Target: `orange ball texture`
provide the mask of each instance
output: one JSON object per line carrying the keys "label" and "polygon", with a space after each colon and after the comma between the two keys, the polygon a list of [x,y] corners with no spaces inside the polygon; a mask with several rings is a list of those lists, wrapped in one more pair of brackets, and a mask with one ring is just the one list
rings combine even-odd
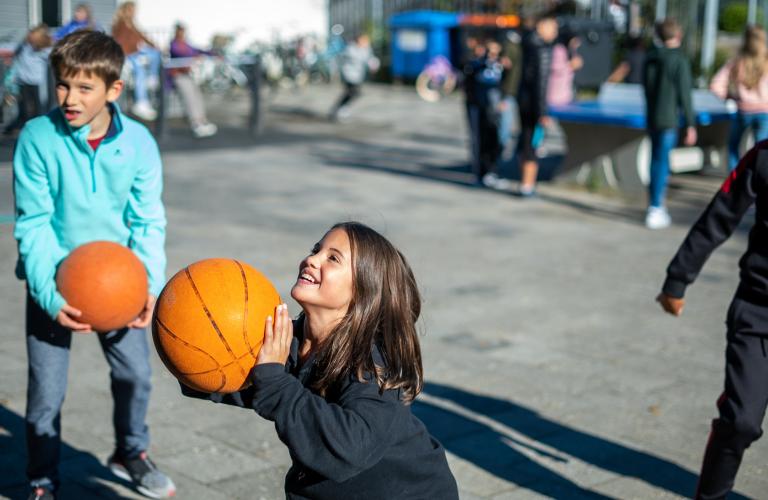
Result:
{"label": "orange ball texture", "polygon": [[249,265],[230,259],[207,259],[190,265],[173,276],[161,293],[156,304],[152,327],[154,342],[161,359],[169,370],[180,382],[193,389],[209,393],[214,392],[228,393],[237,391],[250,385],[248,377],[262,345],[266,319],[281,302],[279,295],[272,283],[261,273]]}
{"label": "orange ball texture", "polygon": [[145,306],[148,293],[148,284],[146,270],[139,258],[128,248],[117,243],[106,241],[94,241],[80,246],[73,250],[59,266],[56,277],[57,288],[68,304],[80,310],[82,314],[76,321],[88,324],[97,332],[106,332],[124,327],[138,316]]}

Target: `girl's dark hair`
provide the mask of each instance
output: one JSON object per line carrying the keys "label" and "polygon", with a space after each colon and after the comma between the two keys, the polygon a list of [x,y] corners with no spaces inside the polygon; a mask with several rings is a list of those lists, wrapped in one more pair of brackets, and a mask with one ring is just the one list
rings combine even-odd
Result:
{"label": "girl's dark hair", "polygon": [[[342,228],[349,238],[352,257],[353,296],[346,314],[320,347],[317,355],[319,376],[314,386],[322,395],[335,383],[349,376],[364,381],[367,376],[374,376],[382,392],[389,389],[401,389],[402,401],[409,403],[421,392],[423,385],[423,371],[419,342],[415,324],[420,314],[421,301],[414,275],[404,256],[385,238],[373,229],[358,222],[344,222],[334,225],[329,231]],[[385,366],[376,366],[371,352],[376,344],[384,358]]]}

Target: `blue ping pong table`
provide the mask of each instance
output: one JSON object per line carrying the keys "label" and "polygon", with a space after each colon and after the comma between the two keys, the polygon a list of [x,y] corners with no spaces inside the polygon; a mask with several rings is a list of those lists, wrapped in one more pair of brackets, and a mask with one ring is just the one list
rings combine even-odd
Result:
{"label": "blue ping pong table", "polygon": [[[601,168],[607,182],[624,191],[638,191],[648,184],[650,155],[650,142],[646,134],[646,122],[644,100],[640,86],[620,84],[604,84],[596,100],[578,101],[571,104],[550,107],[550,115],[557,119],[567,138],[568,152],[561,167],[564,172],[587,168]],[[717,166],[725,160],[725,152],[730,124],[734,112],[708,91],[695,90],[693,95],[694,109],[697,125],[698,141],[695,147],[674,149],[671,160],[673,172],[696,170],[709,166]]]}

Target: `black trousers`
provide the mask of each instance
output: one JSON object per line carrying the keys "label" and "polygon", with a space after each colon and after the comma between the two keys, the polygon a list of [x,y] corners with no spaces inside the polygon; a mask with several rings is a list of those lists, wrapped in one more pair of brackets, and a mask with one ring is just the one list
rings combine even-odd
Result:
{"label": "black trousers", "polygon": [[479,169],[478,176],[480,180],[486,173],[496,173],[498,159],[501,153],[501,147],[498,138],[498,117],[490,110],[486,108],[480,110],[479,143]]}
{"label": "black trousers", "polygon": [[733,299],[728,312],[725,382],[725,390],[717,402],[719,417],[713,421],[709,440],[706,449],[696,494],[698,500],[723,499],[732,489],[745,450],[762,435],[762,424],[768,402],[768,307],[737,297]]}
{"label": "black trousers", "polygon": [[358,98],[361,93],[360,89],[361,85],[357,84],[353,84],[348,82],[344,82],[345,89],[342,95],[336,104],[333,109],[334,115],[341,108],[351,103],[354,99]]}

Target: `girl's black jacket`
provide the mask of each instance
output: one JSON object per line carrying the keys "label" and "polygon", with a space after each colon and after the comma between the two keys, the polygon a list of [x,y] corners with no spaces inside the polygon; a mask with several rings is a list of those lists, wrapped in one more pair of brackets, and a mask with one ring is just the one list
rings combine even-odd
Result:
{"label": "girl's black jacket", "polygon": [[[224,395],[199,393],[181,385],[185,395],[254,409],[260,416],[274,422],[279,438],[287,445],[293,462],[285,480],[286,497],[290,499],[458,499],[457,485],[447,463],[444,448],[428,432],[424,425],[401,400],[398,389],[381,392],[374,379],[368,375],[363,383],[352,376],[322,397],[310,388],[315,376],[315,363],[311,356],[302,366],[297,363],[300,338],[294,337],[286,367],[276,363],[256,365],[251,373],[253,386],[237,393]],[[383,360],[378,349],[373,348],[374,361],[383,367]],[[294,332],[300,336],[303,330],[301,320],[294,323]]]}
{"label": "girl's black jacket", "polygon": [[662,289],[665,294],[678,298],[683,298],[686,287],[694,281],[710,254],[731,235],[750,206],[755,203],[755,221],[750,231],[747,250],[740,260],[740,283],[736,295],[746,300],[760,304],[766,304],[768,300],[768,140],[759,143],[746,154],[725,181],[704,212],[693,226],[667,269],[667,277]]}

